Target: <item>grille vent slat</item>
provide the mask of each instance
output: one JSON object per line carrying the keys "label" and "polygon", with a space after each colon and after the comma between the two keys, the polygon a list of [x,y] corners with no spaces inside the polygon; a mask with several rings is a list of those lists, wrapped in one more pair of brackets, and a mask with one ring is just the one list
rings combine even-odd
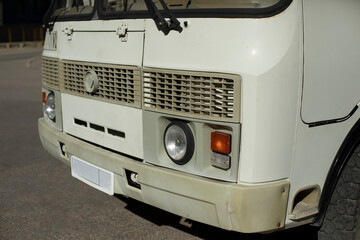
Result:
{"label": "grille vent slat", "polygon": [[59,63],[58,59],[54,58],[42,57],[42,79],[43,85],[47,87],[55,90],[59,90]]}
{"label": "grille vent slat", "polygon": [[[62,74],[61,79],[61,90],[64,92],[90,98],[101,99],[99,100],[110,102],[141,108],[141,98],[140,69],[135,67],[121,66],[108,64],[88,63],[69,61],[61,61],[61,70]],[[85,89],[83,82],[84,75],[92,69],[97,75],[99,82],[98,92],[93,93],[88,93]]]}
{"label": "grille vent slat", "polygon": [[164,112],[171,114],[182,115],[186,115],[199,118],[232,121],[236,122],[239,121],[240,92],[240,77],[235,75],[181,71],[177,71],[157,69],[145,69],[143,75],[143,107],[150,110]]}

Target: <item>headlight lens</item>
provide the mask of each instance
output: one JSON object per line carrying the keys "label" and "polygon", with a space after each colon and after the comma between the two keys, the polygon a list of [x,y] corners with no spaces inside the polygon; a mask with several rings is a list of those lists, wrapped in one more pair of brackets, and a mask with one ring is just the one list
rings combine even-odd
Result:
{"label": "headlight lens", "polygon": [[55,96],[53,92],[52,92],[47,95],[45,106],[44,109],[45,113],[51,120],[55,121],[56,114],[55,111]]}
{"label": "headlight lens", "polygon": [[186,123],[178,121],[174,121],[169,125],[165,131],[164,138],[164,144],[166,152],[173,162],[180,165],[186,164],[191,158],[193,154],[194,150],[194,140],[192,132],[190,128]]}

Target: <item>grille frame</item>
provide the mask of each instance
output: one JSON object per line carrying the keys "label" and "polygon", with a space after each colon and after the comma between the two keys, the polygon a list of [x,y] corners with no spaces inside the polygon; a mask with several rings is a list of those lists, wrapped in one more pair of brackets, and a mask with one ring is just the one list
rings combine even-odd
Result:
{"label": "grille frame", "polygon": [[[241,85],[241,76],[232,74],[207,72],[201,72],[153,68],[143,68],[143,97],[142,106],[144,110],[164,113],[173,115],[189,117],[198,119],[222,121],[240,123]],[[174,96],[174,93],[181,93],[181,95]]]}
{"label": "grille frame", "polygon": [[60,60],[57,58],[47,57],[43,56],[41,60],[41,66],[42,72],[41,70],[42,76],[42,83],[44,87],[54,90],[60,90],[60,84],[59,73],[60,69],[59,68],[60,64]]}
{"label": "grille frame", "polygon": [[[67,60],[60,60],[60,90],[61,92],[83,97],[121,105],[129,106],[137,108],[141,108],[141,69],[138,67],[122,65],[101,63],[86,62]],[[99,87],[97,91],[93,93],[87,92],[83,83],[83,77],[90,70],[95,71],[98,77],[99,83]]]}

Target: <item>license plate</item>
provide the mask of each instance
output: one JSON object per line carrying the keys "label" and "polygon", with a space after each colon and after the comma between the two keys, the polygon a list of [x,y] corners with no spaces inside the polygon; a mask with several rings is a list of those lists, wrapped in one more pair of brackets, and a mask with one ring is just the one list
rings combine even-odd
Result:
{"label": "license plate", "polygon": [[114,174],[111,172],[94,165],[76,157],[72,155],[71,160],[71,170],[72,176],[89,185],[97,189],[110,195],[114,195]]}

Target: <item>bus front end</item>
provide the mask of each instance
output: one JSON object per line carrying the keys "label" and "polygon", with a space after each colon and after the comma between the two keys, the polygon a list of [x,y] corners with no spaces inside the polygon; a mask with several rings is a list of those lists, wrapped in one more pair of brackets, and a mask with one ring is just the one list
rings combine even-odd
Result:
{"label": "bus front end", "polygon": [[202,1],[165,0],[161,1],[85,0],[55,0],[49,10],[46,37],[42,59],[42,82],[44,117],[39,120],[39,133],[44,148],[53,156],[71,167],[72,176],[110,195],[121,194],[187,218],[225,229],[247,233],[274,231],[285,228],[288,221],[289,192],[295,141],[296,124],[299,120],[301,93],[302,59],[302,7],[300,1],[282,0]]}

